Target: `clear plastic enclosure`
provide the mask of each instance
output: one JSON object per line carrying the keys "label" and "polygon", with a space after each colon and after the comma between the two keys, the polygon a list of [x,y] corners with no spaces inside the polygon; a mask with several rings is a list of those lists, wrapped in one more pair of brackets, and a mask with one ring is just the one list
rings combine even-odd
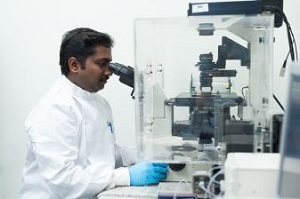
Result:
{"label": "clear plastic enclosure", "polygon": [[136,121],[137,139],[139,150],[139,158],[144,160],[174,163],[193,162],[199,162],[222,163],[228,152],[262,152],[271,151],[272,125],[271,117],[272,103],[273,16],[246,16],[236,15],[234,16],[206,16],[177,18],[139,19],[135,20],[135,81]]}

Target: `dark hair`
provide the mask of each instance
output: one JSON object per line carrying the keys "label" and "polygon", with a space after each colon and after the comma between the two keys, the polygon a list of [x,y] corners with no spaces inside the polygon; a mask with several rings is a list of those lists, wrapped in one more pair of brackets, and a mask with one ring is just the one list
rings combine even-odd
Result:
{"label": "dark hair", "polygon": [[61,67],[61,73],[66,76],[69,72],[68,61],[70,57],[75,57],[80,63],[83,67],[87,57],[93,54],[95,46],[100,45],[109,48],[113,47],[113,41],[111,37],[107,34],[99,32],[89,28],[76,28],[65,33],[63,37],[60,49],[60,58],[59,63]]}

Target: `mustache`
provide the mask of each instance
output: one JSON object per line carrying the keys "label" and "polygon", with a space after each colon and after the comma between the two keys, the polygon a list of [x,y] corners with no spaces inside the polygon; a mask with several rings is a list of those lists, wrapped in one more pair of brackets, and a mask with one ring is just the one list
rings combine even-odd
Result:
{"label": "mustache", "polygon": [[99,80],[101,81],[105,81],[109,80],[110,77],[108,76],[104,76],[104,77]]}

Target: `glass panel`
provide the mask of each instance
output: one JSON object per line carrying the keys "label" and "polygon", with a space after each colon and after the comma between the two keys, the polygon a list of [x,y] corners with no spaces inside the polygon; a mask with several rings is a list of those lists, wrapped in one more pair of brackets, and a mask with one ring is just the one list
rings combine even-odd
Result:
{"label": "glass panel", "polygon": [[190,162],[208,164],[222,164],[228,152],[256,152],[271,151],[270,142],[272,130],[271,122],[272,78],[273,16],[237,16],[206,16],[179,18],[139,19],[135,21],[135,71],[137,135],[140,159],[152,161],[163,161],[177,164]]}

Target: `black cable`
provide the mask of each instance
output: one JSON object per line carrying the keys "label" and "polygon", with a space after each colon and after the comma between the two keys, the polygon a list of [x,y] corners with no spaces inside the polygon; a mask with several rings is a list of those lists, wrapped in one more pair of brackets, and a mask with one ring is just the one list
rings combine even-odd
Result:
{"label": "black cable", "polygon": [[290,52],[291,60],[294,61],[295,59],[295,54],[293,44],[292,37],[289,29],[287,28],[288,43],[289,44]]}
{"label": "black cable", "polygon": [[[291,56],[291,60],[294,61],[295,61],[295,55],[298,62],[298,54],[296,41],[292,30],[290,25],[285,14],[284,14],[283,10],[278,7],[274,6],[264,6],[264,8],[266,11],[270,11],[281,16],[286,25],[287,29],[288,42],[289,46],[289,51],[283,63],[283,67],[281,68],[285,69],[286,67],[287,60],[289,55]],[[284,108],[276,96],[273,93],[273,97],[284,113]]]}
{"label": "black cable", "polygon": [[290,32],[292,36],[293,41],[291,42],[293,42],[295,51],[296,59],[298,62],[298,53],[296,41],[292,30],[290,26],[289,25],[290,31]]}
{"label": "black cable", "polygon": [[245,101],[246,101],[246,99],[244,93],[244,89],[249,88],[248,86],[244,86],[243,88],[242,86],[241,92]]}
{"label": "black cable", "polygon": [[235,121],[236,119],[234,115],[233,114],[232,117]]}
{"label": "black cable", "polygon": [[273,97],[278,104],[282,110],[284,113],[285,111],[285,109],[284,108],[278,99],[275,95],[274,93],[273,96]]}
{"label": "black cable", "polygon": [[280,71],[280,75],[282,78],[285,74],[287,61],[290,53],[290,52],[289,50],[286,56],[286,58],[285,58]]}
{"label": "black cable", "polygon": [[270,11],[275,13],[276,14],[280,15],[285,23],[287,28],[288,42],[289,46],[289,50],[292,61],[295,61],[295,52],[296,54],[296,60],[298,60],[298,54],[296,42],[293,32],[285,14],[284,14],[283,10],[278,7],[269,5],[268,6],[264,6],[264,10],[266,11]]}

